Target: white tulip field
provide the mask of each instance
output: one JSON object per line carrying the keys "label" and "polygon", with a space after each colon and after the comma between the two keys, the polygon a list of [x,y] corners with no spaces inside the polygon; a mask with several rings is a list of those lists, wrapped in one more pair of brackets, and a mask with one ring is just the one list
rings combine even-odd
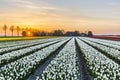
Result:
{"label": "white tulip field", "polygon": [[57,38],[42,39],[26,40],[20,41],[16,41],[0,42],[0,80],[120,80],[120,41],[116,41],[99,39],[84,37],[55,37]]}

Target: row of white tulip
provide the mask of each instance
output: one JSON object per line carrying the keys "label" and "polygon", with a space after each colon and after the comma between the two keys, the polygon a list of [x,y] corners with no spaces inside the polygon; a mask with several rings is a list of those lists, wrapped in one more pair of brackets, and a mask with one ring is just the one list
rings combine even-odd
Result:
{"label": "row of white tulip", "polygon": [[27,76],[34,71],[36,67],[40,65],[42,61],[46,61],[45,60],[49,55],[50,57],[50,54],[54,51],[58,49],[58,47],[59,47],[67,41],[68,39],[61,41],[57,43],[47,47],[43,49],[28,56],[22,58],[18,60],[4,66],[0,69],[0,80],[20,80],[20,79],[24,80],[26,79],[26,75]]}
{"label": "row of white tulip", "polygon": [[120,46],[120,41],[116,41],[110,40],[100,39],[94,38],[92,39],[98,40],[102,42],[108,43]]}
{"label": "row of white tulip", "polygon": [[[114,48],[120,50],[120,45],[114,44],[115,43],[111,44],[109,40],[107,43],[107,40],[104,40],[104,41],[100,39],[97,39],[93,38],[95,39],[91,38],[84,38],[84,39],[92,41],[97,43],[100,44]],[[112,40],[112,42],[113,42],[113,41]]]}
{"label": "row of white tulip", "polygon": [[75,48],[75,42],[73,38],[72,40],[68,42],[65,46],[60,52],[51,62],[43,72],[42,76],[36,79],[37,80],[78,80],[78,71],[77,60]]}
{"label": "row of white tulip", "polygon": [[0,65],[3,64],[4,64],[10,61],[18,58],[25,55],[30,54],[30,53],[39,49],[46,46],[57,42],[61,40],[56,40],[54,41],[53,41],[46,43],[38,45],[25,48],[18,50],[14,51],[1,55],[0,56]]}
{"label": "row of white tulip", "polygon": [[28,40],[16,41],[10,41],[0,42],[0,48],[8,47],[21,45],[26,44],[37,42],[43,40],[41,39],[38,39],[34,40]]}
{"label": "row of white tulip", "polygon": [[96,47],[101,50],[108,54],[109,55],[115,58],[116,60],[117,58],[120,62],[120,51],[116,49],[106,46],[103,46],[105,45],[95,43],[84,38],[79,38],[82,40],[83,40],[88,43],[94,46],[95,47]]}
{"label": "row of white tulip", "polygon": [[[31,46],[35,44],[38,44],[50,41],[57,40],[55,39],[43,39],[45,40],[41,39],[43,40],[37,40],[37,43],[36,40],[33,44],[33,41],[30,43],[29,44],[27,43],[23,45],[14,46],[10,47],[2,48],[0,50],[0,54],[2,54],[4,52],[11,51],[15,49],[16,49],[20,48],[18,49],[25,47]],[[9,45],[9,44],[8,43],[8,45]]]}
{"label": "row of white tulip", "polygon": [[60,38],[46,38],[48,39],[40,39],[28,40],[16,41],[10,41],[0,42],[0,48],[10,47],[15,46],[23,45],[33,43],[40,42],[42,40],[42,41],[45,40],[54,39],[52,40],[56,39],[55,40]]}
{"label": "row of white tulip", "polygon": [[103,55],[103,54],[99,52],[95,49],[82,41],[78,39],[77,40],[78,44],[82,52],[83,53],[86,60],[87,67],[88,67],[91,74],[94,78],[94,80],[120,80],[120,65],[119,65],[107,57]]}

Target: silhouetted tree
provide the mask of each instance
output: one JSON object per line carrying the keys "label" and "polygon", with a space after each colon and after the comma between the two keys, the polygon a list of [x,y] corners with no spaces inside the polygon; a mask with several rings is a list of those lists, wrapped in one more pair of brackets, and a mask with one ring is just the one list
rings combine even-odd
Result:
{"label": "silhouetted tree", "polygon": [[17,31],[17,36],[19,36],[20,28],[19,26],[16,27]]}
{"label": "silhouetted tree", "polygon": [[53,36],[53,34],[54,33],[50,32],[49,31],[48,36]]}
{"label": "silhouetted tree", "polygon": [[13,24],[10,28],[11,33],[12,31],[12,35],[13,37],[14,28]]}
{"label": "silhouetted tree", "polygon": [[5,32],[5,38],[6,36],[7,26],[6,23],[3,27],[3,29]]}
{"label": "silhouetted tree", "polygon": [[53,32],[53,36],[63,36],[64,34],[64,30],[54,30]]}
{"label": "silhouetted tree", "polygon": [[27,32],[26,31],[22,31],[22,36],[27,36]]}
{"label": "silhouetted tree", "polygon": [[74,34],[75,32],[75,36],[79,36],[79,31],[75,31]]}
{"label": "silhouetted tree", "polygon": [[46,36],[47,34],[48,33],[43,31],[39,34],[41,34],[41,36]]}
{"label": "silhouetted tree", "polygon": [[93,35],[92,31],[88,31],[88,35],[89,37],[93,36]]}
{"label": "silhouetted tree", "polygon": [[40,32],[38,30],[37,32],[33,32],[33,35],[36,36],[40,36]]}

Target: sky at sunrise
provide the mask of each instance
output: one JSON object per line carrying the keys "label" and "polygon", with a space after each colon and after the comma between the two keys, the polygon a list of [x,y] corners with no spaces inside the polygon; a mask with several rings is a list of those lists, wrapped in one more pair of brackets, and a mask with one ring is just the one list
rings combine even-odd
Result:
{"label": "sky at sunrise", "polygon": [[66,31],[73,31],[75,30],[84,31],[82,32],[90,30],[93,31],[94,34],[120,34],[120,0],[0,0],[0,34],[4,33],[2,29],[2,27],[5,23],[6,24],[9,26],[13,25],[23,27],[30,27],[46,31],[51,31],[57,29],[62,29]]}

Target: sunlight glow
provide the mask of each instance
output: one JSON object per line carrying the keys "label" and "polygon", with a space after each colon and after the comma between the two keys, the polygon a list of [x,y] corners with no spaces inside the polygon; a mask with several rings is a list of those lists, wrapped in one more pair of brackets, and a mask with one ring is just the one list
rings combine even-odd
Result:
{"label": "sunlight glow", "polygon": [[[19,26],[23,28],[34,28],[43,31],[51,31],[57,29],[63,29],[66,31],[72,31],[77,30],[81,31],[90,30],[94,32],[94,34],[118,34],[120,29],[120,9],[119,11],[120,5],[120,0],[96,0],[94,1],[88,0],[49,0],[0,0],[0,26],[3,26],[5,23],[8,27],[12,25],[17,26]],[[0,34],[4,34],[4,31],[2,29],[2,27],[0,27],[0,31],[3,31],[3,32],[0,32]],[[8,34],[10,33],[8,29]]]}
{"label": "sunlight glow", "polygon": [[31,32],[27,32],[27,35],[28,37],[32,37],[33,35]]}

